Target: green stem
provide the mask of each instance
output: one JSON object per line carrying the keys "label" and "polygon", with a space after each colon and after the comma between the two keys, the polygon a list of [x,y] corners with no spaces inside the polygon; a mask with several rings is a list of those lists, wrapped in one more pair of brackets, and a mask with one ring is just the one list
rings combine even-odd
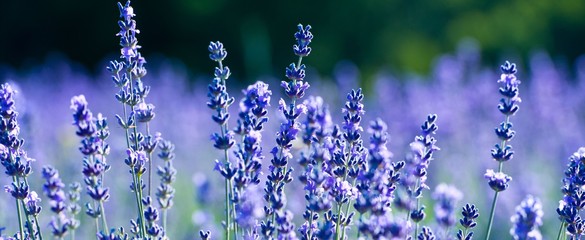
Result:
{"label": "green stem", "polygon": [[232,239],[230,237],[230,213],[229,194],[229,181],[226,177],[225,182],[225,192],[226,198],[225,202],[226,220],[226,224],[225,228],[226,232],[226,239],[228,240]]}
{"label": "green stem", "polygon": [[105,234],[109,234],[110,230],[108,227],[106,217],[105,210],[104,206],[103,201],[100,201],[99,204],[101,209],[102,217],[103,229]]}
{"label": "green stem", "polygon": [[563,233],[563,228],[564,230],[565,223],[563,223],[565,222],[561,223],[558,234],[557,235],[557,240],[560,240]]}
{"label": "green stem", "polygon": [[41,231],[39,224],[38,217],[36,216],[34,216],[36,228],[39,235],[39,239],[42,240],[43,240],[42,234]]}
{"label": "green stem", "polygon": [[486,235],[486,240],[489,240],[490,235],[493,222],[496,207],[496,203],[498,198],[499,192],[495,192],[493,202],[492,202],[490,215],[489,222]]}
{"label": "green stem", "polygon": [[[99,226],[99,222],[98,218],[94,218],[94,220],[96,228],[96,239],[98,239],[98,237],[97,237],[100,231]],[[95,202],[94,205],[95,207]]]}
{"label": "green stem", "polygon": [[162,210],[162,216],[163,228],[165,231],[166,234],[168,232],[167,227],[167,214],[168,210],[166,208]]}
{"label": "green stem", "polygon": [[[148,196],[151,196],[152,180],[152,164],[153,160],[152,156],[152,152],[148,152],[149,156],[148,176]],[[149,122],[146,122],[146,130],[147,136],[150,136],[150,131]]]}
{"label": "green stem", "polygon": [[337,240],[341,239],[339,237],[339,229],[341,217],[342,213],[341,212],[342,204],[338,204],[337,212],[338,214],[335,231],[335,239]]}
{"label": "green stem", "polygon": [[[24,228],[21,214],[22,214],[21,212],[19,200],[15,198],[15,201],[17,209],[19,226],[21,239],[24,239]],[[13,176],[13,182],[17,183],[18,181],[17,177],[15,176]]]}

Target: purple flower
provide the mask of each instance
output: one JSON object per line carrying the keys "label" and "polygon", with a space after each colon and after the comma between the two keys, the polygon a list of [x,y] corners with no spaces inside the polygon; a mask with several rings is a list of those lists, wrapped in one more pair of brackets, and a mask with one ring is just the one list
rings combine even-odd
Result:
{"label": "purple flower", "polygon": [[297,44],[293,45],[294,54],[300,57],[305,57],[309,55],[311,51],[311,49],[308,45],[312,42],[313,36],[311,32],[310,33],[311,27],[310,25],[305,26],[304,28],[302,24],[297,25],[299,31],[294,34],[296,41],[297,39]]}
{"label": "purple flower", "polygon": [[471,240],[473,236],[473,232],[470,230],[473,228],[477,225],[476,219],[479,217],[479,211],[475,206],[475,205],[466,204],[461,211],[462,217],[459,222],[463,228],[463,230],[459,229],[456,236],[458,240]]}
{"label": "purple flower", "polygon": [[510,229],[510,233],[514,238],[516,240],[541,240],[542,236],[538,228],[543,225],[542,218],[543,216],[542,205],[539,199],[529,195],[516,207],[516,213],[512,216],[510,220],[514,226]]}
{"label": "purple flower", "polygon": [[576,238],[579,238],[585,230],[585,225],[583,224],[583,220],[580,215],[581,210],[585,205],[585,194],[582,187],[585,185],[585,170],[585,147],[581,147],[575,153],[570,156],[568,165],[564,174],[565,176],[562,181],[563,183],[561,190],[564,195],[557,209],[557,213],[563,225],[570,234]]}
{"label": "purple flower", "polygon": [[502,172],[495,172],[491,169],[488,169],[484,175],[484,178],[488,180],[489,185],[494,191],[498,192],[503,191],[507,189],[509,185],[508,184],[512,179],[513,178],[509,176]]}
{"label": "purple flower", "polygon": [[439,225],[446,229],[447,229],[455,225],[455,215],[454,215],[456,204],[462,199],[463,195],[458,189],[453,186],[444,184],[439,184],[434,191],[432,196],[435,201],[435,205],[434,209],[435,213],[435,217]]}
{"label": "purple flower", "polygon": [[210,42],[208,49],[210,53],[209,57],[210,57],[211,60],[219,62],[224,60],[227,55],[227,51],[224,48],[222,43],[218,41],[216,42]]}
{"label": "purple flower", "polygon": [[[269,167],[270,172],[267,179],[264,198],[267,203],[265,207],[266,220],[261,223],[261,232],[264,237],[271,238],[276,231],[279,238],[286,237],[296,238],[292,221],[293,216],[290,212],[285,210],[286,197],[284,193],[284,188],[285,184],[292,181],[292,168],[288,168],[288,163],[292,157],[291,150],[293,141],[300,130],[300,124],[297,120],[301,113],[306,113],[306,107],[302,104],[297,104],[297,100],[303,97],[305,92],[309,85],[302,81],[305,76],[305,67],[302,63],[302,56],[299,55],[299,60],[297,64],[293,63],[288,66],[285,72],[290,81],[281,84],[290,100],[288,106],[282,98],[279,102],[279,109],[287,120],[281,124],[280,129],[276,136],[276,147],[272,149],[273,158]],[[309,42],[312,36],[309,31],[311,27],[307,27],[305,32],[295,37],[299,46],[307,51]]]}

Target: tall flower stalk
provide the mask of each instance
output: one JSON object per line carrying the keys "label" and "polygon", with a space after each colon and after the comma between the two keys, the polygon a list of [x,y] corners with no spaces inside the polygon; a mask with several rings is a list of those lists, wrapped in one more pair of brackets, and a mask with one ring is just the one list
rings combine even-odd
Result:
{"label": "tall flower stalk", "polygon": [[356,199],[358,195],[358,190],[355,186],[360,171],[365,168],[367,152],[363,145],[362,134],[363,128],[360,124],[363,116],[365,114],[363,102],[364,96],[361,89],[353,90],[347,95],[347,100],[343,109],[344,117],[344,121],[342,126],[343,130],[341,138],[337,140],[335,144],[337,149],[334,151],[331,168],[332,177],[330,177],[330,191],[336,202],[335,221],[335,239],[344,239],[346,227],[351,224],[354,212],[350,212],[350,206],[352,206],[352,201]]}
{"label": "tall flower stalk", "polygon": [[78,223],[74,219],[67,216],[68,206],[64,189],[65,185],[61,180],[58,171],[51,166],[45,166],[42,170],[42,174],[45,181],[43,188],[45,194],[49,200],[50,210],[55,214],[50,222],[51,231],[54,237],[59,239],[63,239],[65,235],[74,229]]}
{"label": "tall flower stalk", "polygon": [[[125,131],[127,153],[128,157],[124,162],[129,166],[132,177],[132,183],[129,188],[134,192],[138,214],[136,220],[130,220],[136,228],[139,237],[144,238],[148,235],[145,217],[144,196],[150,196],[152,185],[152,152],[156,145],[155,138],[151,135],[150,130],[149,122],[154,116],[154,105],[146,103],[146,98],[151,88],[143,83],[142,79],[148,73],[144,65],[146,62],[139,51],[141,47],[138,43],[137,36],[140,32],[136,27],[136,21],[132,19],[135,15],[133,9],[130,5],[130,0],[124,4],[118,3],[121,18],[118,22],[120,30],[116,35],[120,37],[121,57],[122,61],[112,60],[108,67],[114,83],[119,89],[116,99],[122,104],[123,112],[122,116],[116,115],[118,123]],[[140,132],[138,128],[138,122],[145,123],[146,127],[146,135]],[[143,176],[148,170],[148,185],[144,185]],[[148,189],[146,194],[144,194],[144,189]]]}
{"label": "tall flower stalk", "polygon": [[387,129],[386,123],[380,119],[376,119],[370,123],[368,131],[371,135],[368,151],[369,152],[368,161],[365,167],[358,175],[356,188],[360,191],[357,199],[353,206],[359,213],[358,232],[358,236],[369,237],[373,239],[379,239],[390,235],[388,229],[384,228],[381,223],[390,220],[388,216],[391,211],[391,204],[394,197],[394,191],[400,178],[399,170],[405,165],[402,161],[395,164],[391,162],[392,153],[387,149],[386,145],[390,138]]}
{"label": "tall flower stalk", "polygon": [[219,171],[225,180],[225,239],[233,239],[232,230],[236,229],[233,225],[233,220],[234,208],[231,199],[233,195],[232,191],[233,187],[233,178],[235,174],[235,169],[233,168],[229,158],[229,151],[235,143],[233,137],[234,133],[228,128],[229,113],[228,108],[234,102],[234,98],[230,97],[227,91],[226,81],[231,74],[229,67],[223,65],[223,60],[227,57],[227,52],[221,42],[211,42],[208,47],[210,59],[218,63],[219,66],[215,68],[213,81],[208,88],[208,99],[207,106],[216,112],[212,117],[213,121],[219,125],[220,129],[219,133],[213,133],[212,138],[215,148],[223,151],[224,157],[222,161],[216,160],[215,170]]}
{"label": "tall flower stalk", "polygon": [[[101,231],[106,233],[109,232],[105,213],[104,204],[109,198],[109,188],[103,186],[103,174],[111,168],[107,163],[106,157],[109,153],[109,145],[105,144],[105,140],[109,135],[106,121],[99,113],[97,119],[93,117],[92,113],[88,107],[88,104],[83,94],[71,98],[71,109],[73,112],[73,125],[77,127],[76,134],[82,138],[79,150],[84,156],[82,173],[84,174],[87,193],[93,200],[93,205],[89,203],[85,204],[87,208],[86,212],[89,216],[95,219],[96,230],[96,234]],[[98,222],[99,217],[102,221],[101,229]]]}
{"label": "tall flower stalk", "polygon": [[290,64],[286,69],[285,74],[289,81],[282,81],[281,85],[284,89],[290,101],[288,105],[283,98],[279,102],[279,109],[283,114],[286,120],[285,122],[281,123],[279,132],[277,134],[276,145],[271,152],[273,156],[267,179],[264,198],[267,204],[265,208],[266,220],[262,223],[261,230],[263,236],[270,237],[276,233],[279,237],[292,238],[296,237],[292,220],[293,214],[289,211],[285,210],[286,198],[284,191],[285,184],[292,181],[292,169],[287,166],[292,157],[291,149],[292,147],[292,141],[295,140],[300,130],[300,124],[297,120],[301,114],[306,112],[306,107],[302,104],[297,104],[297,100],[301,99],[310,85],[304,81],[305,75],[305,66],[302,62],[302,59],[310,54],[311,50],[309,46],[313,37],[312,33],[310,32],[311,26],[304,27],[299,23],[298,30],[294,35],[297,42],[293,47],[293,51],[298,57],[298,62]]}
{"label": "tall flower stalk", "polygon": [[406,190],[406,196],[399,194],[395,201],[397,207],[407,211],[407,220],[414,222],[414,237],[418,237],[419,222],[423,220],[426,216],[424,211],[425,207],[421,202],[422,194],[424,189],[430,189],[426,182],[428,177],[427,172],[431,161],[434,160],[433,156],[434,152],[441,149],[436,144],[437,140],[434,136],[438,128],[436,121],[438,117],[436,114],[429,114],[424,122],[421,126],[421,134],[415,137],[414,141],[410,145],[411,154],[407,156],[405,163],[405,176],[399,180]]}
{"label": "tall flower stalk", "polygon": [[1,118],[0,125],[0,164],[5,167],[5,173],[12,178],[12,184],[5,187],[5,191],[9,193],[15,200],[19,229],[19,239],[29,238],[36,239],[42,239],[37,216],[41,209],[35,207],[40,198],[29,195],[33,193],[30,189],[28,181],[28,177],[32,172],[31,162],[35,160],[28,157],[26,153],[22,147],[25,141],[19,137],[20,127],[17,120],[18,112],[16,111],[14,97],[16,92],[9,84],[5,83],[0,86],[0,114]]}
{"label": "tall flower stalk", "polygon": [[515,75],[517,71],[515,64],[507,61],[500,68],[502,72],[501,76],[498,82],[504,85],[499,88],[499,92],[502,96],[498,109],[506,118],[495,131],[497,137],[502,141],[494,146],[496,147],[491,151],[491,155],[494,160],[498,162],[498,168],[497,172],[491,169],[487,170],[484,176],[488,181],[489,186],[495,191],[492,203],[489,221],[486,235],[486,239],[489,239],[493,222],[496,207],[499,193],[507,189],[509,182],[512,178],[503,172],[503,163],[513,158],[512,146],[508,144],[515,134],[510,119],[519,109],[518,103],[522,101],[519,96],[519,86],[520,82]]}
{"label": "tall flower stalk", "polygon": [[168,211],[173,205],[174,200],[175,189],[172,184],[176,181],[176,170],[173,165],[173,160],[175,156],[174,151],[175,146],[170,141],[166,141],[161,139],[158,144],[160,151],[158,155],[160,159],[164,161],[164,165],[158,167],[157,173],[160,178],[160,184],[157,190],[156,195],[159,207],[162,211],[162,226],[165,231],[164,233],[165,237],[167,233],[167,219]]}
{"label": "tall flower stalk", "polygon": [[324,169],[324,164],[332,159],[326,146],[328,138],[330,140],[331,128],[331,117],[328,108],[321,97],[315,97],[311,96],[302,103],[307,107],[306,119],[303,124],[303,142],[307,145],[308,149],[307,153],[301,153],[299,164],[304,167],[304,173],[298,178],[304,185],[306,205],[303,215],[305,221],[298,230],[302,239],[312,240],[319,230],[317,222],[321,214],[331,209],[331,199],[322,187],[327,174]]}
{"label": "tall flower stalk", "polygon": [[580,147],[569,159],[569,163],[564,173],[563,184],[561,189],[564,196],[559,202],[559,206],[556,211],[559,216],[561,223],[557,239],[566,239],[568,235],[576,239],[580,239],[585,233],[585,223],[581,215],[583,208],[585,208],[585,193],[584,189],[585,183],[585,147]]}

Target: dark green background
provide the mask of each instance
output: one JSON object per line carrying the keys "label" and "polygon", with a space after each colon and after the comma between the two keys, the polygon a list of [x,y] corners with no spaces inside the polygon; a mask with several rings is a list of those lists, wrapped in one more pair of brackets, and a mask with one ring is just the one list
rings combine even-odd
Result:
{"label": "dark green background", "polygon": [[[313,53],[306,63],[328,75],[339,60],[354,61],[367,78],[384,66],[399,72],[428,73],[433,58],[439,54],[452,51],[463,37],[472,37],[479,42],[484,59],[489,63],[499,63],[501,56],[512,53],[523,59],[534,49],[546,49],[553,57],[570,63],[585,51],[585,0],[484,1],[457,0],[423,1],[373,0],[281,1],[176,0],[170,1],[137,1],[132,2],[137,15],[138,27],[142,32],[139,37],[143,53],[148,57],[156,53],[183,61],[193,74],[209,72],[213,65],[207,58],[207,45],[212,39],[224,42],[229,52],[227,63],[237,77],[252,80],[263,74],[281,75],[286,65],[295,59],[291,50],[296,23],[312,24],[314,31]],[[103,68],[99,63],[118,54],[117,24],[118,12],[115,1],[5,0],[0,3],[0,63],[19,68],[42,63],[49,52],[58,52],[96,72]]]}

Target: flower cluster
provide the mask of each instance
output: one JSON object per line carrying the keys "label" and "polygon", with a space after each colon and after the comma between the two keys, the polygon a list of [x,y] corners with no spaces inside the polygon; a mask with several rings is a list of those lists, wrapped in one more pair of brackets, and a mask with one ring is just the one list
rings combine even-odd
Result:
{"label": "flower cluster", "polygon": [[294,35],[297,43],[293,48],[295,53],[299,58],[298,63],[292,63],[286,68],[285,75],[290,81],[282,81],[281,86],[285,89],[285,93],[291,101],[287,104],[284,99],[279,99],[279,109],[287,120],[281,124],[276,140],[276,146],[271,151],[272,157],[266,184],[264,199],[266,202],[265,210],[266,220],[261,223],[261,232],[263,236],[270,237],[276,233],[281,237],[288,238],[292,238],[296,237],[294,229],[294,225],[291,220],[293,216],[291,212],[285,209],[286,201],[286,196],[284,192],[284,186],[293,180],[291,173],[293,169],[288,166],[289,161],[293,158],[291,151],[292,145],[292,141],[296,139],[297,135],[301,129],[300,124],[297,120],[302,113],[306,113],[306,106],[302,104],[297,104],[297,100],[301,99],[310,85],[303,81],[305,76],[305,66],[302,62],[302,58],[308,56],[311,48],[308,46],[313,37],[310,31],[310,26],[303,27],[300,23],[298,26],[299,31]]}
{"label": "flower cluster", "polygon": [[[174,151],[175,147],[172,142],[160,139],[156,141],[159,142],[158,146],[160,150],[158,157],[163,161],[164,165],[158,167],[157,173],[160,178],[160,183],[156,193],[157,201],[162,212],[163,229],[167,229],[167,217],[168,211],[173,205],[173,201],[175,193],[175,189],[172,184],[176,181],[176,170],[173,165],[173,160],[175,157]],[[166,230],[165,232],[162,234],[166,234]]]}
{"label": "flower cluster", "polygon": [[51,166],[45,166],[42,170],[42,175],[46,182],[43,186],[43,191],[50,201],[49,200],[50,210],[57,215],[53,217],[50,223],[51,231],[54,237],[59,238],[63,238],[68,233],[79,225],[79,222],[73,218],[67,215],[68,206],[66,194],[64,190],[65,184],[61,180],[58,171]]}
{"label": "flower cluster", "polygon": [[514,237],[515,240],[524,240],[528,239],[535,240],[539,240],[543,238],[538,228],[543,224],[542,220],[543,214],[542,205],[539,199],[529,195],[516,207],[516,214],[511,217],[511,221],[513,225],[510,230],[510,234]]}
{"label": "flower cluster", "polygon": [[[305,221],[298,229],[302,239],[311,239],[318,234],[319,230],[317,222],[321,214],[331,209],[331,197],[323,190],[323,184],[328,174],[324,170],[324,164],[332,159],[327,146],[331,139],[331,117],[328,108],[324,103],[321,97],[310,96],[303,103],[307,108],[306,120],[303,123],[303,142],[308,146],[308,152],[302,152],[298,163],[305,169],[298,179],[304,184],[306,205],[303,217]],[[322,227],[326,224],[321,223]],[[328,228],[323,231],[329,231]]]}
{"label": "flower cluster", "polygon": [[466,204],[461,211],[462,217],[459,222],[460,224],[463,228],[463,230],[459,229],[456,236],[458,240],[471,240],[473,236],[474,233],[470,230],[477,226],[477,224],[476,220],[479,216],[479,211],[475,206],[475,205]]}
{"label": "flower cluster", "polygon": [[585,234],[585,223],[580,214],[583,208],[585,208],[585,193],[583,189],[585,185],[585,147],[580,147],[569,159],[569,163],[564,173],[562,192],[564,196],[559,202],[559,207],[557,208],[557,212],[561,221],[562,234],[568,233],[576,239],[578,239]]}
{"label": "flower cluster", "polygon": [[392,153],[387,149],[386,144],[389,138],[387,131],[387,125],[380,119],[370,122],[369,132],[371,133],[369,149],[368,150],[369,155],[368,162],[364,169],[359,172],[357,188],[360,192],[359,196],[353,206],[360,214],[358,226],[359,233],[365,236],[369,236],[374,239],[390,236],[390,229],[382,227],[379,223],[385,221],[390,221],[389,214],[391,210],[391,204],[394,198],[394,192],[400,179],[400,171],[404,165],[404,162],[391,163]]}
{"label": "flower cluster", "polygon": [[444,229],[448,229],[455,225],[455,209],[459,201],[463,198],[463,194],[459,190],[453,186],[448,185],[444,184],[439,184],[436,188],[432,195],[432,196],[435,201],[434,211],[435,213],[435,218],[438,224]]}
{"label": "flower cluster", "polygon": [[512,159],[513,155],[512,146],[507,144],[515,136],[515,131],[511,129],[513,124],[510,121],[510,117],[514,115],[519,109],[518,103],[522,101],[519,96],[519,88],[520,82],[515,75],[517,71],[515,64],[507,61],[499,68],[502,72],[501,76],[497,83],[503,83],[503,86],[499,88],[499,92],[502,96],[498,109],[505,117],[505,119],[495,131],[496,135],[501,141],[501,143],[495,145],[495,148],[491,152],[492,158],[499,163],[497,172],[491,169],[486,170],[486,172],[484,176],[488,181],[489,186],[495,191],[489,223],[487,230],[487,238],[489,238],[498,196],[499,192],[506,190],[509,182],[513,179],[503,172],[503,163]]}
{"label": "flower cluster", "polygon": [[[140,32],[136,26],[136,22],[133,18],[135,14],[129,0],[124,4],[118,3],[120,18],[118,22],[120,30],[116,35],[120,37],[121,57],[122,61],[112,60],[108,67],[114,83],[119,89],[116,98],[123,106],[123,115],[115,115],[119,126],[125,131],[127,153],[128,157],[124,162],[129,166],[132,177],[130,188],[134,193],[136,201],[138,216],[136,220],[131,220],[132,225],[137,226],[139,231],[133,231],[138,237],[145,238],[149,236],[158,236],[163,233],[162,229],[152,232],[152,226],[148,226],[147,215],[151,213],[153,207],[143,205],[147,202],[147,197],[151,197],[154,184],[152,178],[154,169],[153,164],[153,153],[161,139],[151,133],[150,128],[150,123],[155,117],[155,106],[146,101],[151,88],[143,83],[142,79],[148,74],[145,67],[146,61],[139,51],[141,47],[138,43],[137,36]],[[139,130],[140,124],[144,125],[144,130]],[[147,176],[147,183],[143,181],[143,176]],[[124,236],[121,232],[118,236]]]}
{"label": "flower cluster", "polygon": [[409,213],[409,217],[415,224],[415,237],[418,232],[418,223],[424,219],[426,215],[424,211],[425,206],[421,204],[422,193],[424,189],[430,189],[426,183],[427,177],[427,172],[431,161],[434,160],[433,155],[439,149],[436,145],[437,141],[434,136],[438,128],[436,122],[437,118],[437,114],[429,114],[421,127],[421,135],[416,136],[414,141],[409,145],[411,153],[405,160],[405,176],[400,179],[401,185],[406,189],[406,194],[398,194],[395,203],[398,208],[405,210]]}
{"label": "flower cluster", "polygon": [[96,223],[96,232],[109,232],[103,204],[109,199],[109,188],[103,186],[104,173],[111,168],[106,161],[106,157],[109,153],[109,145],[105,143],[105,139],[109,136],[106,120],[99,113],[97,119],[94,119],[93,115],[89,108],[84,95],[80,95],[72,98],[70,107],[73,112],[73,125],[77,128],[76,132],[78,136],[82,138],[81,142],[80,151],[84,155],[82,172],[84,176],[84,180],[88,194],[94,202],[94,204],[89,203],[85,204],[87,208],[86,213],[91,217],[96,219],[101,217],[103,226],[100,228]]}
{"label": "flower cluster", "polygon": [[213,81],[208,87],[208,99],[207,106],[215,111],[216,115],[212,116],[213,121],[219,125],[220,129],[219,133],[214,133],[211,138],[214,143],[215,148],[223,151],[224,155],[223,161],[216,160],[215,170],[221,174],[225,180],[225,226],[226,238],[230,239],[231,231],[237,229],[232,225],[232,221],[234,214],[234,206],[231,200],[233,196],[233,178],[236,172],[229,159],[228,151],[235,143],[233,131],[229,130],[228,124],[229,116],[228,108],[234,102],[234,98],[230,97],[227,91],[226,81],[231,74],[230,69],[223,65],[223,61],[227,55],[227,52],[220,41],[211,43],[208,47],[210,59],[217,62],[219,66],[215,68]]}
{"label": "flower cluster", "polygon": [[[42,209],[37,205],[40,200],[35,192],[30,190],[27,178],[32,172],[31,162],[35,160],[28,157],[26,153],[22,148],[24,140],[19,137],[20,129],[17,119],[18,112],[16,111],[14,97],[16,92],[11,85],[5,83],[0,86],[0,114],[1,118],[0,125],[0,164],[5,167],[5,173],[12,178],[12,184],[4,188],[6,192],[16,199],[16,208],[18,216],[18,222],[20,230],[20,238],[31,238],[33,239],[42,238],[39,228],[38,218],[37,216]],[[22,219],[24,213],[25,219]]]}

